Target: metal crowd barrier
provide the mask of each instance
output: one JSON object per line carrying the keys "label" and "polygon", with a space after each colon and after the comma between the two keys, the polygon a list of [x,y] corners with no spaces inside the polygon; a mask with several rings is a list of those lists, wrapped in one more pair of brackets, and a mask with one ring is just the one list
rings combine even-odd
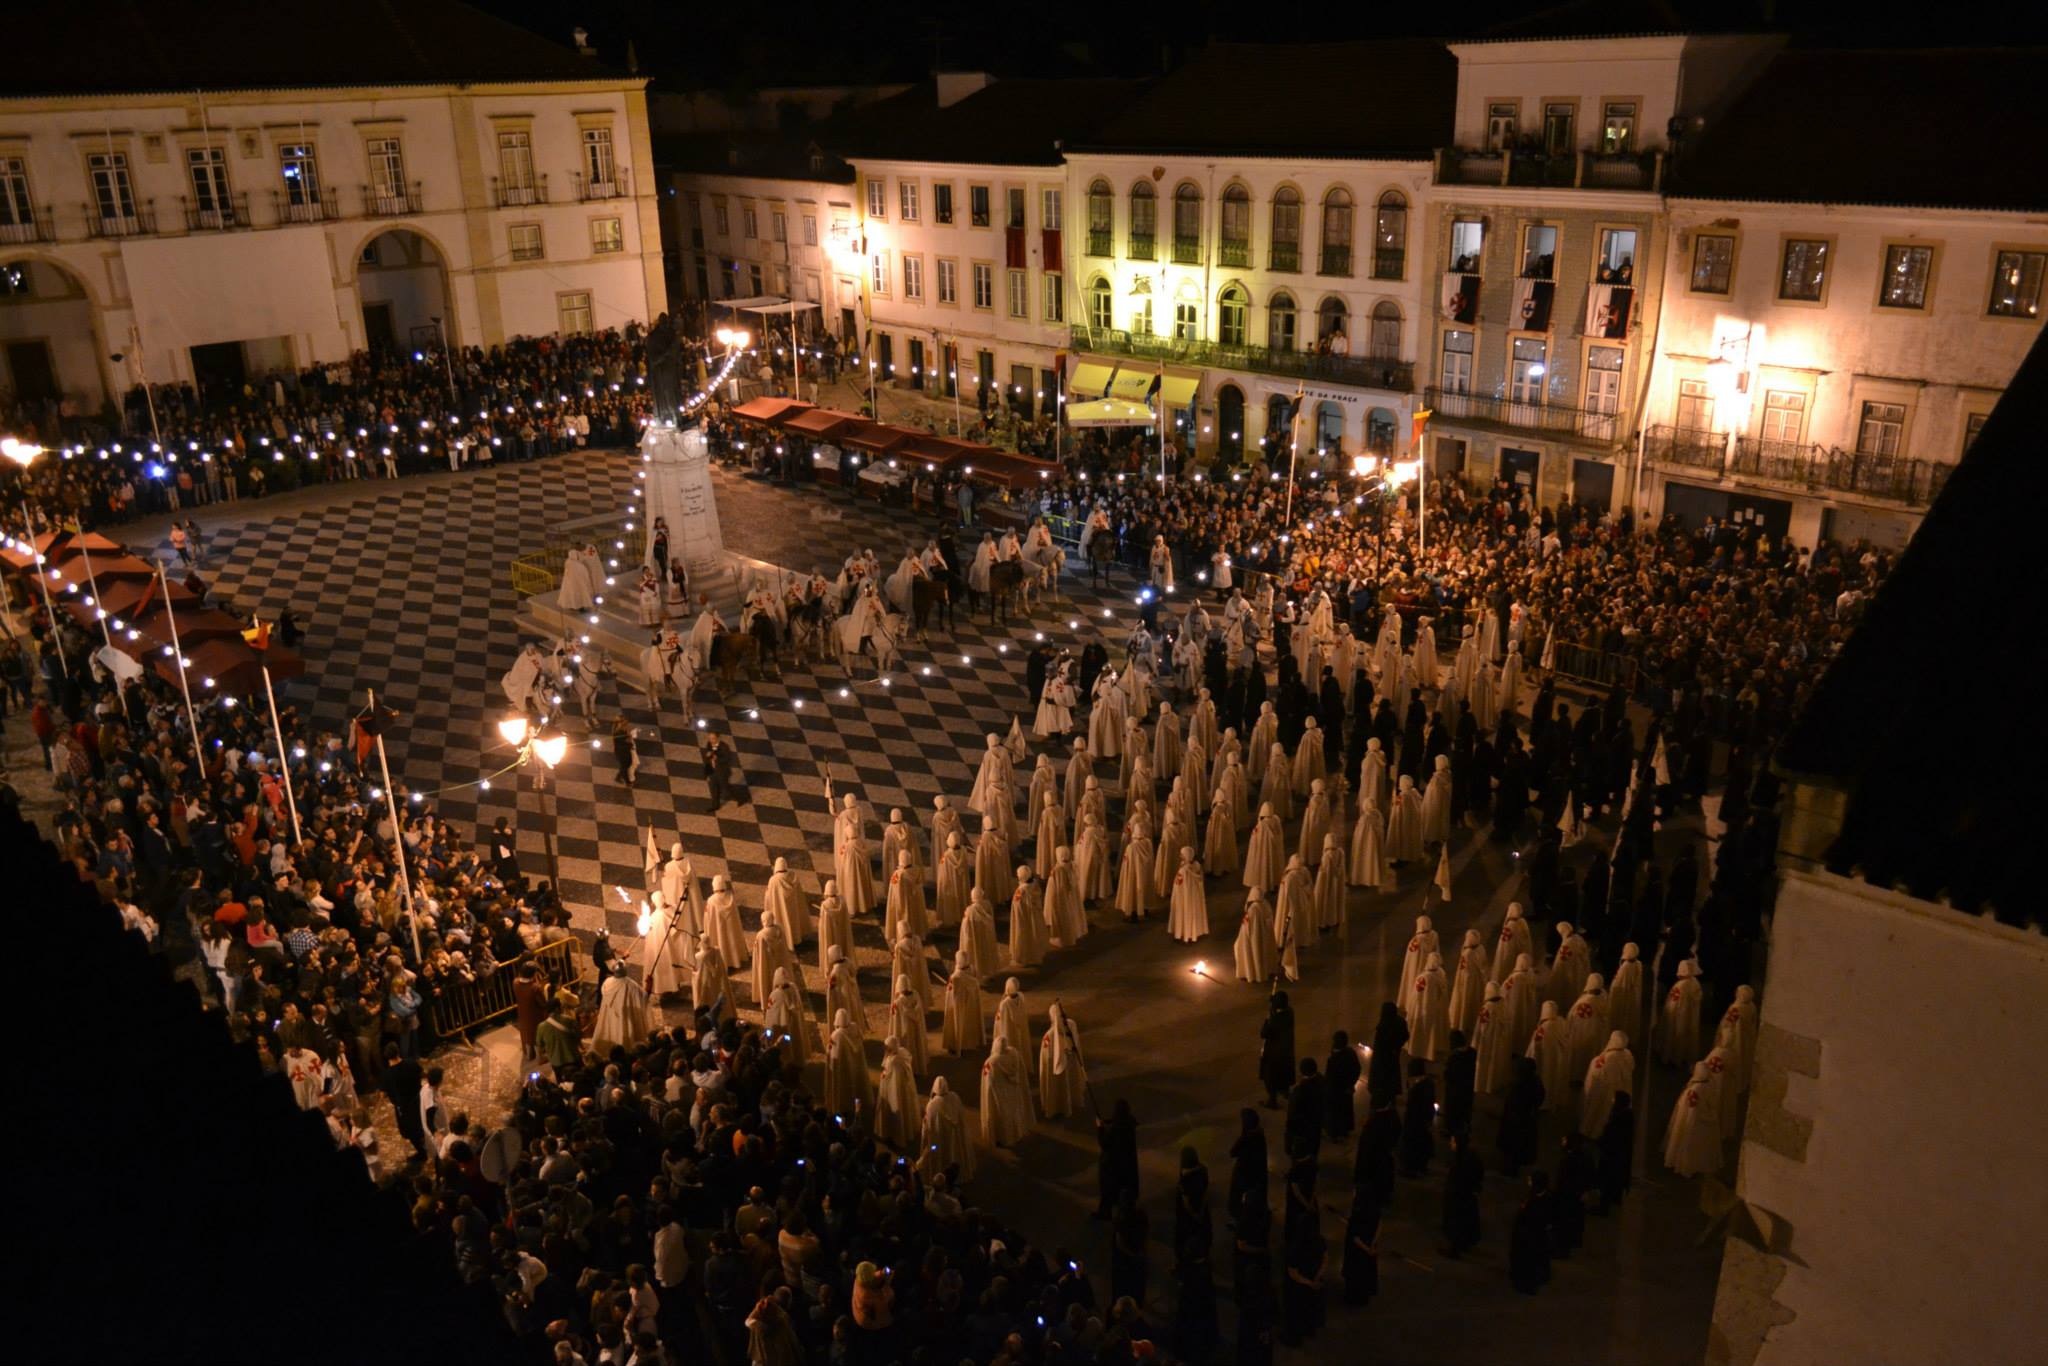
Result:
{"label": "metal crowd barrier", "polygon": [[1635,688],[1638,662],[1631,656],[1601,650],[1581,644],[1558,642],[1553,645],[1553,673],[1605,689],[1618,685],[1632,695]]}
{"label": "metal crowd barrier", "polygon": [[489,975],[469,982],[460,982],[445,986],[430,1007],[435,1034],[444,1037],[464,1032],[514,1010],[513,984],[519,967],[530,962],[543,967],[551,987],[574,983],[579,975],[576,959],[578,941],[572,937],[553,942],[500,966]]}

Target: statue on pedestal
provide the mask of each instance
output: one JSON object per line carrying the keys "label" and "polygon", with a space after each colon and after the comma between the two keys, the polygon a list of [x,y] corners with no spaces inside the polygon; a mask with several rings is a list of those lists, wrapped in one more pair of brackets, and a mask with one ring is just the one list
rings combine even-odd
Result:
{"label": "statue on pedestal", "polygon": [[645,347],[649,389],[656,422],[674,423],[679,420],[684,399],[682,383],[683,365],[683,344],[668,314],[664,312],[657,318],[647,334]]}

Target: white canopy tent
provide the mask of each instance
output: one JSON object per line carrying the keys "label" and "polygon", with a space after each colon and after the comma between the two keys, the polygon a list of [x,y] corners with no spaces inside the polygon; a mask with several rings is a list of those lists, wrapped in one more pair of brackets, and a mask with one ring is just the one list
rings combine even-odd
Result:
{"label": "white canopy tent", "polygon": [[793,368],[793,395],[801,399],[801,346],[797,333],[797,316],[820,308],[816,302],[792,300],[781,296],[768,295],[711,301],[715,306],[758,315],[764,319],[762,326],[764,333],[769,325],[766,319],[785,316],[788,320],[790,346]]}

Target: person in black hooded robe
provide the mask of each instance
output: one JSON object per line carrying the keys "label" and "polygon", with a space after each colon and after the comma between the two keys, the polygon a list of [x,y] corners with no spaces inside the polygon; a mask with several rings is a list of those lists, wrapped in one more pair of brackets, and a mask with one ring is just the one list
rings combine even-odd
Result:
{"label": "person in black hooded robe", "polygon": [[1539,1140],[1541,1112],[1546,1095],[1536,1061],[1525,1056],[1515,1059],[1513,1077],[1505,1100],[1497,1138],[1504,1171],[1513,1176],[1535,1158]]}
{"label": "person in black hooded robe", "polygon": [[1295,1017],[1285,991],[1275,990],[1269,998],[1269,1014],[1260,1026],[1261,1045],[1258,1068],[1259,1077],[1267,1092],[1267,1108],[1280,1109],[1280,1098],[1290,1090],[1295,1072]]}
{"label": "person in black hooded robe", "polygon": [[1394,1002],[1383,1002],[1375,1028],[1368,1061],[1367,1086],[1374,1105],[1388,1104],[1398,1097],[1401,1089],[1401,1055],[1410,1037],[1408,1025]]}

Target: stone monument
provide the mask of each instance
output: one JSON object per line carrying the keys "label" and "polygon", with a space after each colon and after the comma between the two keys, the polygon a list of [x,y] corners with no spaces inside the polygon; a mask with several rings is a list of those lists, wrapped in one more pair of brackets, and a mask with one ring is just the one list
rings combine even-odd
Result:
{"label": "stone monument", "polygon": [[693,592],[706,588],[723,573],[726,562],[719,517],[709,469],[708,441],[700,427],[692,426],[680,428],[658,420],[648,426],[640,442],[645,475],[643,502],[651,557],[652,529],[658,517],[667,524],[669,556],[682,558],[690,574]]}

